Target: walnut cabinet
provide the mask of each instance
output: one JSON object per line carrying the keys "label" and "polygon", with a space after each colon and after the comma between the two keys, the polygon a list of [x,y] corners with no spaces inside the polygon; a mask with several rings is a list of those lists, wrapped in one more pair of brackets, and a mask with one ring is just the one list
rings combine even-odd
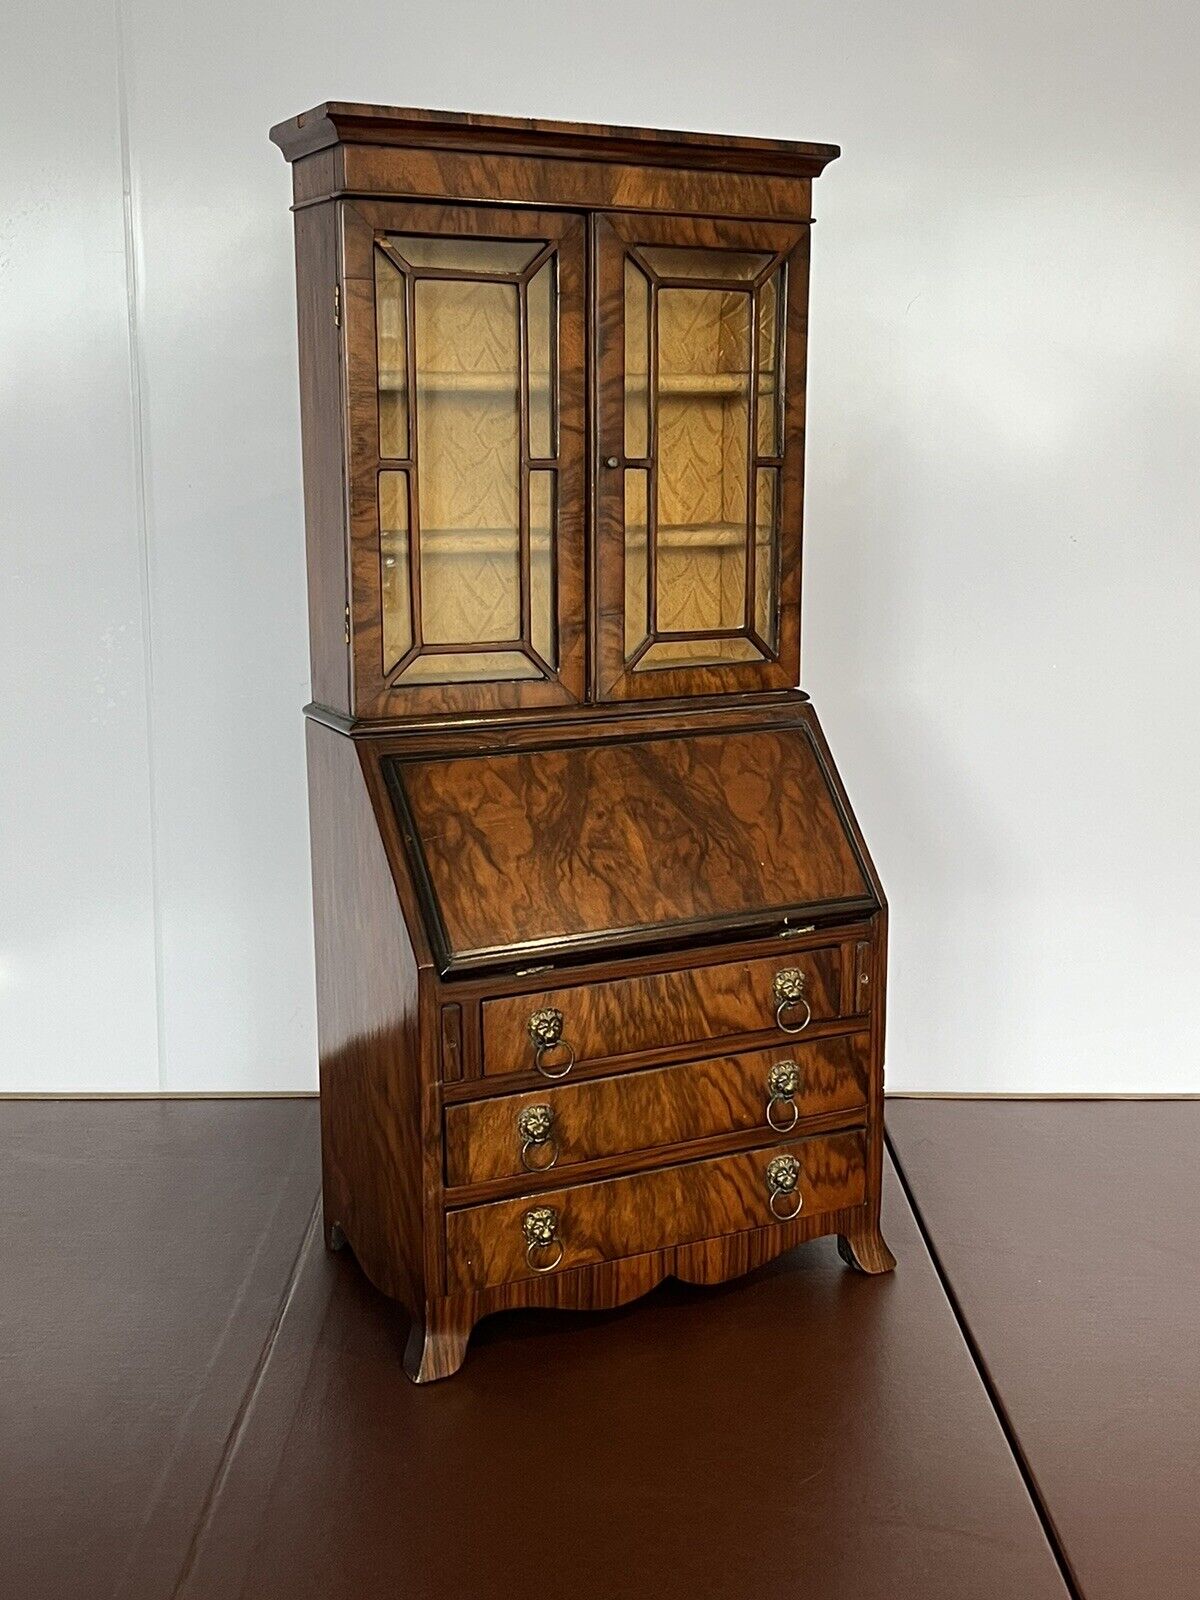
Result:
{"label": "walnut cabinet", "polygon": [[418,1382],[455,1372],[477,1319],[503,1306],[605,1307],[636,1297],[667,1275],[712,1284],[818,1235],[835,1234],[848,1265],[876,1273],[894,1265],[879,1232],[886,925],[885,899],[809,699],[798,687],[806,338],[812,183],[836,147],[329,103],[272,130],[293,170],[313,694],[307,715],[318,982],[325,1229],[413,1319],[405,1366]]}

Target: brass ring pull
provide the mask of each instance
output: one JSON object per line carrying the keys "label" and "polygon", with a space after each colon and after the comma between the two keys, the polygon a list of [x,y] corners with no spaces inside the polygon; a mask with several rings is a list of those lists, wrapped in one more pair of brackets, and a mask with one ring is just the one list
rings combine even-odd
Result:
{"label": "brass ring pull", "polygon": [[[521,1161],[526,1170],[533,1172],[549,1171],[556,1163],[559,1156],[559,1150],[553,1135],[554,1112],[550,1106],[543,1104],[526,1106],[517,1118],[517,1134],[522,1141],[521,1150]],[[549,1151],[549,1159],[530,1160],[533,1151]]]}
{"label": "brass ring pull", "polygon": [[[766,1168],[764,1175],[769,1198],[769,1208],[776,1219],[782,1222],[793,1220],[803,1208],[803,1197],[798,1188],[800,1166],[795,1157],[785,1154],[773,1158]],[[784,1205],[791,1209],[780,1209]]]}
{"label": "brass ring pull", "polygon": [[[547,1273],[556,1269],[563,1259],[564,1247],[557,1233],[558,1213],[553,1207],[536,1207],[525,1212],[522,1219],[522,1227],[526,1242],[526,1260],[531,1271],[538,1273]],[[553,1260],[539,1264],[534,1256],[547,1249],[555,1249]]]}
{"label": "brass ring pull", "polygon": [[[812,1009],[806,996],[807,978],[799,968],[788,968],[776,972],[773,983],[773,993],[776,1004],[776,1023],[780,1030],[790,1034],[798,1034],[808,1026],[812,1019]],[[794,1026],[785,1021],[785,1012],[800,1006],[804,1009],[804,1020]]]}
{"label": "brass ring pull", "polygon": [[533,1243],[527,1244],[526,1253],[527,1263],[531,1270],[538,1273],[549,1273],[556,1269],[562,1261],[563,1253],[563,1247],[560,1241],[553,1239],[552,1243],[556,1248],[556,1254],[553,1260],[544,1264],[537,1264],[533,1259],[534,1252],[540,1247]]}
{"label": "brass ring pull", "polygon": [[573,1047],[568,1044],[562,1047],[568,1051],[568,1058],[558,1071],[552,1070],[545,1065],[544,1057],[549,1047],[539,1046],[535,1048],[535,1068],[544,1077],[551,1080],[563,1078],[570,1072],[575,1062],[575,1053]]}
{"label": "brass ring pull", "polygon": [[[766,1121],[773,1131],[785,1133],[795,1126],[800,1114],[794,1098],[799,1089],[799,1072],[794,1062],[782,1061],[772,1065],[767,1077],[767,1088]],[[791,1113],[790,1119],[786,1121],[776,1121],[777,1107],[789,1106]]]}
{"label": "brass ring pull", "polygon": [[[559,1154],[558,1148],[553,1140],[537,1140],[529,1139],[523,1143],[521,1151],[522,1165],[530,1172],[547,1172],[556,1165]],[[530,1152],[542,1148],[549,1148],[549,1159],[536,1162],[530,1160]]]}
{"label": "brass ring pull", "polygon": [[[534,1012],[528,1019],[527,1028],[534,1050],[534,1064],[537,1071],[545,1078],[553,1080],[565,1077],[574,1066],[576,1057],[574,1047],[562,1040],[563,1016],[561,1012],[553,1008],[546,1008]],[[545,1064],[545,1056],[560,1048],[567,1050],[567,1061],[557,1070],[553,1070]]]}
{"label": "brass ring pull", "polygon": [[[791,1130],[799,1119],[799,1111],[794,1102],[786,1097],[776,1095],[771,1097],[767,1102],[766,1121],[773,1131],[783,1133]],[[791,1113],[790,1119],[785,1122],[776,1121],[775,1110],[776,1105],[790,1107]]]}

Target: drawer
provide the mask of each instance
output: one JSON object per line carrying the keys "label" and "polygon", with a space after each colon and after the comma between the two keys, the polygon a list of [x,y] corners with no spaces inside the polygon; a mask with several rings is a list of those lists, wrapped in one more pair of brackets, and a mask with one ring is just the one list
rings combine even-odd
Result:
{"label": "drawer", "polygon": [[538,1272],[556,1272],[752,1229],[784,1225],[788,1221],[859,1206],[865,1197],[865,1133],[856,1131],[815,1136],[750,1152],[657,1169],[653,1171],[449,1212],[446,1219],[447,1271],[451,1286],[468,1291],[533,1276]]}
{"label": "drawer", "polygon": [[[601,1157],[768,1127],[769,1079],[776,1068],[771,1118],[780,1133],[803,1118],[863,1108],[867,1097],[869,1035],[865,1032],[625,1074],[450,1107],[445,1113],[446,1180],[453,1186],[522,1175],[523,1171],[562,1168]],[[787,1083],[789,1066],[796,1086]]]}
{"label": "drawer", "polygon": [[546,1076],[558,1075],[569,1062],[590,1063],[658,1048],[679,1046],[766,1031],[777,1032],[775,982],[780,973],[799,972],[804,999],[783,1013],[789,1027],[804,1021],[806,1006],[813,1020],[833,1018],[839,1014],[841,950],[834,946],[801,952],[781,951],[778,956],[727,962],[488,1000],[482,1006],[484,1071],[488,1075],[531,1070],[538,1060],[530,1021],[540,1013],[550,1013],[552,1026],[560,1018],[561,1042],[541,1055]]}

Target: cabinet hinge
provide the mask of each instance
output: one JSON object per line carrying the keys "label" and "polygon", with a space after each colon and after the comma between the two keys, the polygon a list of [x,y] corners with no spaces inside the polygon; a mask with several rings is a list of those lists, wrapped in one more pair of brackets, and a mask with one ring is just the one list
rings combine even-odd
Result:
{"label": "cabinet hinge", "polygon": [[348,646],[350,643],[350,607],[346,606],[344,616],[344,643]]}
{"label": "cabinet hinge", "polygon": [[335,326],[340,328],[341,324],[341,295],[340,284],[335,283],[333,290],[333,300],[334,318]]}

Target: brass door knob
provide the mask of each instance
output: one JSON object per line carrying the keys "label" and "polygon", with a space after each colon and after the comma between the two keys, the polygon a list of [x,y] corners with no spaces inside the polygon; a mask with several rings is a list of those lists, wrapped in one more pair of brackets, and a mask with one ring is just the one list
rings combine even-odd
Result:
{"label": "brass door knob", "polygon": [[[562,1078],[570,1072],[575,1062],[575,1049],[562,1038],[564,1020],[562,1012],[554,1008],[543,1008],[532,1013],[527,1022],[527,1028],[534,1050],[534,1063],[536,1070],[548,1079]],[[555,1070],[546,1064],[546,1057],[560,1050],[567,1052],[567,1059]]]}
{"label": "brass door knob", "polygon": [[[807,977],[799,968],[785,968],[776,973],[773,982],[773,993],[776,1004],[776,1024],[782,1031],[794,1034],[801,1032],[808,1026],[812,1017],[811,1007],[807,998]],[[804,1012],[803,1020],[793,1024],[792,1015],[802,1007]]]}
{"label": "brass door knob", "polygon": [[[767,1076],[766,1086],[767,1092],[766,1121],[773,1130],[781,1133],[789,1131],[799,1119],[799,1110],[795,1103],[795,1097],[799,1090],[799,1069],[793,1061],[781,1061],[772,1065]],[[784,1107],[790,1108],[790,1119],[779,1120],[786,1115]]]}
{"label": "brass door knob", "polygon": [[794,1156],[783,1154],[772,1159],[765,1170],[765,1179],[771,1212],[778,1220],[787,1221],[796,1217],[802,1208],[803,1198],[798,1189],[800,1165]]}
{"label": "brass door knob", "polygon": [[[555,1165],[558,1159],[559,1151],[553,1134],[554,1110],[547,1104],[535,1104],[524,1107],[517,1119],[517,1133],[521,1143],[521,1158],[523,1166],[530,1171],[547,1171]],[[533,1159],[534,1153],[544,1152],[537,1160]]]}
{"label": "brass door knob", "polygon": [[[531,1270],[540,1273],[552,1272],[562,1261],[564,1251],[562,1242],[558,1235],[558,1211],[552,1207],[537,1207],[526,1211],[522,1218],[522,1227],[526,1243],[526,1260]],[[556,1252],[549,1261],[539,1262],[534,1258],[549,1250]]]}

